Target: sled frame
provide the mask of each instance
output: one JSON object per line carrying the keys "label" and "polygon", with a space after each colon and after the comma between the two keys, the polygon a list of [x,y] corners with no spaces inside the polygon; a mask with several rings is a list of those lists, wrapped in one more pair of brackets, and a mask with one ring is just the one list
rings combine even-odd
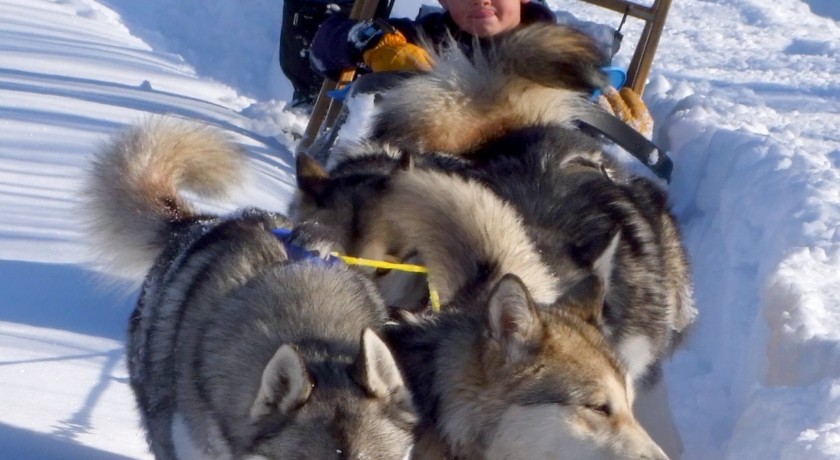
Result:
{"label": "sled frame", "polygon": [[645,22],[643,30],[638,41],[632,58],[627,71],[627,85],[641,96],[644,91],[668,13],[670,9],[671,0],[655,0],[651,6],[641,5],[628,0],[581,0],[581,1],[633,17]]}
{"label": "sled frame", "polygon": [[[344,103],[329,96],[329,92],[342,88],[353,81],[356,75],[356,68],[350,68],[341,72],[337,80],[325,79],[314,104],[309,121],[297,149],[297,153],[306,152],[323,130],[331,129]],[[361,21],[373,18],[380,0],[355,0],[348,18]]]}
{"label": "sled frame", "polygon": [[[629,0],[580,0],[587,3],[617,12],[627,16],[643,20],[645,24],[627,71],[627,85],[641,96],[644,91],[653,61],[671,4],[671,0],[655,0],[651,6],[640,5]],[[343,71],[337,81],[326,79],[323,84],[313,107],[310,119],[298,146],[297,153],[307,153],[317,138],[327,131],[333,129],[337,117],[341,110],[343,103],[330,97],[328,93],[341,88],[352,82],[356,75],[356,68]],[[350,19],[363,20],[373,19],[379,0],[356,0],[350,13]]]}

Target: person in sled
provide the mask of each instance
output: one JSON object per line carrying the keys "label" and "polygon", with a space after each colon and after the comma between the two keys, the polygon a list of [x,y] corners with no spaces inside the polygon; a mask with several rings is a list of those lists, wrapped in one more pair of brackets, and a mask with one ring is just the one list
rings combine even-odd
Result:
{"label": "person in sled", "polygon": [[[518,27],[539,22],[556,23],[556,17],[550,9],[540,2],[527,0],[438,0],[444,10],[421,15],[416,21],[406,18],[392,18],[385,20],[354,21],[341,14],[331,15],[316,32],[309,50],[312,67],[323,76],[334,79],[345,69],[362,66],[373,72],[414,71],[427,71],[433,65],[427,53],[419,44],[423,42],[438,48],[451,35],[468,53],[475,44],[494,36],[511,31]],[[638,94],[628,87],[620,89],[606,88],[597,103],[649,139],[652,135],[653,120],[646,106]]]}

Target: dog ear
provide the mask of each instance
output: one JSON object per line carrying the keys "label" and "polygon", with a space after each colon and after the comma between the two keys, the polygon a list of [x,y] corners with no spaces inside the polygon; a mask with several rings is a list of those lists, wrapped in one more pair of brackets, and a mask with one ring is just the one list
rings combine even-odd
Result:
{"label": "dog ear", "polygon": [[385,343],[380,339],[378,335],[369,328],[365,328],[362,333],[360,347],[360,352],[356,360],[351,367],[350,373],[354,381],[364,388],[369,395],[379,398],[390,398],[401,393],[407,393],[403,379],[391,352]]}
{"label": "dog ear", "polygon": [[616,256],[621,237],[621,231],[616,231],[609,243],[601,253],[594,261],[592,265],[593,272],[602,280],[604,292],[608,291],[610,284]]}
{"label": "dog ear", "polygon": [[263,371],[260,388],[252,406],[250,413],[252,420],[260,419],[274,410],[278,410],[285,414],[305,403],[310,396],[313,384],[302,357],[295,349],[288,345],[282,345],[276,352]]}
{"label": "dog ear", "polygon": [[319,196],[324,190],[329,182],[330,177],[328,171],[315,159],[304,153],[299,153],[296,158],[296,174],[298,189],[306,195],[311,196]]}
{"label": "dog ear", "polygon": [[543,326],[535,306],[523,282],[516,276],[512,274],[507,274],[495,285],[491,293],[488,306],[488,326],[490,337],[500,345],[504,355],[505,362],[510,363],[519,362],[528,356],[544,334]]}

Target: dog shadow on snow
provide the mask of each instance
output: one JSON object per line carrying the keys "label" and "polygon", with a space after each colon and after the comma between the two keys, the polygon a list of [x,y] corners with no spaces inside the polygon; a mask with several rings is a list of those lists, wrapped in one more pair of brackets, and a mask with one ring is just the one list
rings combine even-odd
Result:
{"label": "dog shadow on snow", "polygon": [[138,294],[122,289],[105,287],[95,274],[76,265],[57,264],[2,260],[0,264],[0,290],[3,294],[0,304],[0,321],[24,324],[32,326],[62,330],[86,335],[112,339],[122,343],[125,339],[128,321]]}
{"label": "dog shadow on snow", "polygon": [[3,458],[18,460],[28,459],[49,460],[130,460],[130,457],[85,446],[72,441],[56,437],[52,434],[40,433],[7,425],[0,423],[0,442],[3,452]]}
{"label": "dog shadow on snow", "polygon": [[[72,345],[56,349],[56,353],[46,353],[43,357],[31,359],[0,359],[0,366],[38,365],[66,361],[96,361],[100,366],[95,382],[85,390],[84,398],[74,412],[64,419],[55,421],[52,433],[38,433],[16,428],[0,423],[0,445],[4,446],[3,458],[74,459],[121,459],[126,457],[86,447],[74,442],[78,435],[89,432],[92,428],[91,415],[111,384],[127,384],[126,380],[113,377],[120,374],[119,365],[125,353],[122,345],[129,316],[132,310],[136,295],[103,288],[94,275],[78,266],[14,261],[0,261],[0,290],[3,294],[0,321],[70,332],[117,341],[121,344],[115,347],[105,344],[102,349],[74,349]],[[42,347],[52,343],[53,339],[47,331],[42,337],[26,335],[27,340],[45,342],[33,346]]]}

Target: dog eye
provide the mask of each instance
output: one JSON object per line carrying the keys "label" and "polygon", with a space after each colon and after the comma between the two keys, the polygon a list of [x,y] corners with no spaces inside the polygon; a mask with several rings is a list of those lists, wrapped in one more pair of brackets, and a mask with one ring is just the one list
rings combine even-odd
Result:
{"label": "dog eye", "polygon": [[612,415],[612,410],[609,404],[589,404],[584,406],[587,409],[601,416],[608,417]]}

